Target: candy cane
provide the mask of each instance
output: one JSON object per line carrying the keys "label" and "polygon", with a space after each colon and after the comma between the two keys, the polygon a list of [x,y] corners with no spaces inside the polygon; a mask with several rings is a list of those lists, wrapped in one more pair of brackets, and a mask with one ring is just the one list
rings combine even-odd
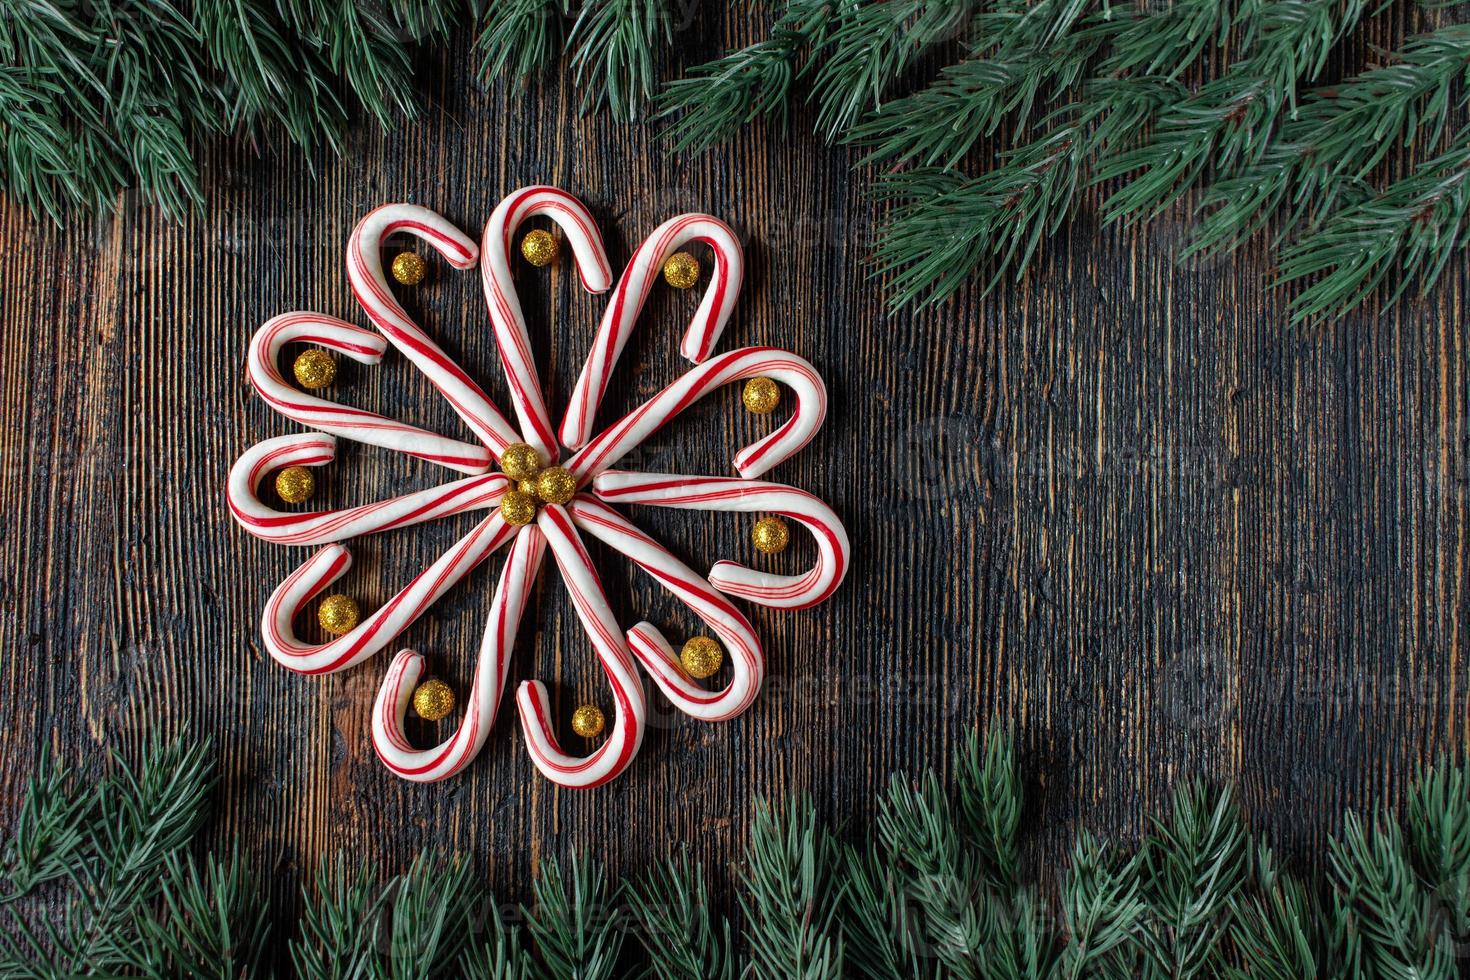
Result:
{"label": "candy cane", "polygon": [[572,757],[562,751],[549,722],[549,701],[545,686],[539,681],[522,682],[516,697],[532,761],[549,780],[571,788],[591,788],[618,776],[630,763],[641,743],[646,715],[644,694],[629,648],[604,595],[598,576],[567,511],[559,505],[546,505],[538,516],[537,525],[549,544],[578,613],[606,675],[614,696],[614,716],[610,733],[602,744],[587,757]]}
{"label": "candy cane", "polygon": [[563,444],[580,449],[592,437],[595,418],[612,372],[666,260],[683,245],[695,241],[710,245],[714,254],[713,278],[681,342],[681,354],[696,364],[708,358],[730,318],[743,282],[743,252],[735,233],[720,220],[705,214],[684,214],[662,223],[639,247],[631,259],[602,318],[592,347],[577,381],[559,432]]}
{"label": "candy cane", "polygon": [[333,349],[363,364],[377,365],[388,345],[381,336],[336,318],[309,312],[293,312],[274,317],[259,328],[251,340],[248,358],[249,380],[266,402],[288,419],[338,436],[400,452],[470,474],[485,473],[493,459],[485,447],[452,439],[380,415],[306,394],[289,385],[279,370],[280,349],[289,342],[306,342]]}
{"label": "candy cane", "polygon": [[437,781],[454,774],[478,754],[495,722],[508,671],[510,652],[545,550],[544,539],[536,528],[529,527],[515,539],[494,595],[479,654],[475,679],[467,699],[467,712],[453,735],[432,750],[414,750],[402,726],[406,711],[424,667],[424,657],[411,650],[402,650],[394,659],[381,686],[374,706],[372,728],[374,745],[380,759],[396,775],[415,782]]}
{"label": "candy cane", "polygon": [[357,300],[380,331],[429,378],[460,416],[497,457],[507,445],[520,441],[519,435],[478,386],[407,314],[390,290],[384,276],[380,254],[383,241],[395,232],[408,232],[434,247],[457,269],[473,268],[479,255],[475,243],[437,213],[415,205],[395,204],[378,207],[360,221],[349,242],[347,253],[348,277]]}
{"label": "candy cane", "polygon": [[795,520],[811,531],[818,548],[817,564],[804,575],[790,576],[758,571],[731,561],[718,561],[710,571],[709,582],[721,592],[774,608],[804,608],[822,602],[834,592],[844,578],[849,564],[849,541],[843,525],[828,505],[809,493],[779,484],[723,477],[683,477],[675,475],[610,471],[600,474],[593,483],[595,493],[607,502],[653,505],[681,509],[775,513]]}
{"label": "candy cane", "polygon": [[328,511],[282,512],[263,504],[259,497],[259,487],[268,473],[292,465],[321,466],[334,460],[336,438],[326,434],[298,433],[264,440],[242,454],[230,469],[226,494],[231,513],[239,524],[256,537],[288,545],[324,544],[420,523],[467,511],[497,506],[510,481],[500,472],[464,478],[436,487],[364,505]]}
{"label": "candy cane", "polygon": [[461,578],[512,537],[518,528],[505,524],[498,511],[477,524],[475,528],[352,631],[318,646],[304,643],[294,634],[293,621],[303,606],[346,572],[352,561],[350,550],[339,544],[329,545],[311,556],[278,586],[266,604],[261,623],[264,645],[272,658],[292,671],[311,674],[330,673],[350,667],[382,649],[432,605]]}
{"label": "candy cane", "polygon": [[757,376],[767,376],[785,383],[795,393],[797,405],[792,415],[780,428],[739,451],[733,459],[737,472],[748,478],[758,477],[805,446],[814,436],[826,415],[826,391],[820,376],[807,361],[786,351],[768,347],[751,347],[728,352],[698,365],[586,445],[566,465],[582,484],[611,466],[690,405],[722,385]]}
{"label": "candy cane", "polygon": [[485,227],[482,239],[481,275],[486,300],[503,366],[511,388],[512,400],[525,440],[539,450],[546,461],[556,461],[558,446],[532,356],[524,315],[515,287],[509,259],[512,235],[525,220],[536,215],[548,215],[560,228],[573,249],[584,289],[595,294],[606,291],[611,283],[611,274],[601,236],[590,213],[577,198],[554,187],[528,186],[511,193],[496,207]]}
{"label": "candy cane", "polygon": [[711,722],[735,717],[750,706],[764,676],[764,659],[760,643],[747,619],[703,578],[607,505],[584,495],[573,500],[568,508],[578,527],[631,559],[665,587],[717,633],[731,657],[732,679],[722,692],[708,691],[690,678],[661,632],[649,622],[641,622],[626,634],[630,647],[671,702],[692,717]]}

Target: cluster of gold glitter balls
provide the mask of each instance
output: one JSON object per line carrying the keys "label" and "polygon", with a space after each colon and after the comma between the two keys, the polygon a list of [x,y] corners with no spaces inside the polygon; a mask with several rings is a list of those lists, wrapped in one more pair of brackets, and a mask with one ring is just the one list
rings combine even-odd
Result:
{"label": "cluster of gold glitter balls", "polygon": [[[565,467],[545,464],[537,450],[526,443],[509,445],[500,456],[501,469],[515,485],[502,496],[499,512],[508,525],[523,526],[533,522],[542,504],[566,504],[577,492],[577,480]],[[716,639],[702,635],[689,638],[680,650],[680,665],[690,677],[703,680],[715,675],[724,663],[724,650]],[[454,710],[454,691],[444,680],[431,676],[417,685],[411,700],[416,715],[430,722],[441,721]],[[296,382],[308,391],[329,386],[336,381],[337,365],[332,355],[322,349],[307,349],[292,362]],[[318,623],[327,634],[341,636],[358,627],[362,617],[357,603],[344,593],[324,597],[318,608]],[[307,502],[316,491],[312,470],[298,465],[279,470],[274,481],[279,499],[292,505]],[[775,515],[759,518],[750,531],[753,548],[766,555],[781,553],[789,545],[790,533],[786,522]],[[770,377],[749,378],[742,392],[742,404],[751,414],[765,415],[777,410],[781,397],[780,387]],[[538,229],[528,232],[521,241],[521,255],[532,267],[546,267],[559,258],[560,243],[552,233]],[[667,258],[662,270],[665,281],[674,288],[689,289],[698,283],[702,271],[696,257],[682,250]],[[421,256],[409,251],[398,253],[389,266],[395,281],[408,287],[422,283],[427,275],[427,264]],[[595,738],[605,730],[605,713],[594,703],[577,706],[572,717],[572,730],[582,738]]]}

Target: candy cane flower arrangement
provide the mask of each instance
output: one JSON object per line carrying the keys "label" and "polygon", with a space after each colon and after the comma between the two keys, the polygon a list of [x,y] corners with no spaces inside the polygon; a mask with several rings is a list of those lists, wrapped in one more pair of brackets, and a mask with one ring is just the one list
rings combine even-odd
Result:
{"label": "candy cane flower arrangement", "polygon": [[[844,527],[830,508],[810,493],[759,478],[810,442],[826,414],[826,390],[814,367],[793,353],[766,346],[715,352],[741,289],[744,256],[732,230],[711,215],[685,214],[664,222],[637,248],[615,288],[599,231],[582,202],[554,187],[532,186],[511,193],[494,209],[478,246],[443,217],[423,207],[398,203],[377,208],[358,223],[347,248],[348,281],[376,333],[324,314],[284,313],[261,326],[250,343],[247,371],[255,389],[279,414],[314,430],[266,439],[244,452],[229,472],[227,499],[233,517],[257,538],[317,549],[273,590],[260,619],[265,650],[291,671],[316,675],[345,670],[380,652],[464,576],[500,548],[509,548],[493,598],[463,716],[444,742],[427,750],[413,747],[403,725],[410,706],[433,722],[452,712],[454,693],[441,679],[424,679],[424,657],[405,648],[389,664],[372,712],[372,741],[383,764],[405,780],[434,781],[456,773],[478,754],[494,724],[508,674],[510,652],[536,578],[549,550],[606,677],[612,720],[593,702],[573,713],[575,734],[597,742],[585,755],[567,752],[553,731],[548,693],[540,680],[522,682],[516,699],[531,759],[546,777],[568,787],[593,787],[620,775],[639,750],[647,718],[641,667],[673,705],[696,719],[718,722],[744,712],[756,696],[764,674],[763,646],[733,599],[784,609],[800,609],[826,600],[845,577],[850,550]],[[548,217],[570,248],[585,290],[612,294],[560,423],[554,426],[531,354],[528,330],[513,278],[512,243],[525,220]],[[383,246],[392,234],[414,235],[460,271],[478,267],[516,422],[495,407],[477,383],[416,324],[396,298],[384,273]],[[713,390],[738,381],[748,410],[769,414],[789,390],[795,403],[788,419],[734,456],[735,477],[629,472],[614,467],[648,437]],[[693,368],[620,420],[596,433],[597,411],[637,319],[660,276],[677,289],[695,285],[702,271],[684,246],[698,242],[714,253],[710,281],[680,346]],[[347,572],[353,557],[343,541],[471,511],[484,514],[469,532],[366,618],[345,594],[324,597],[317,618],[332,638],[320,644],[299,639],[294,624],[307,606]],[[802,575],[778,574],[722,559],[703,577],[629,521],[613,504],[756,513],[750,542],[755,550],[773,554],[787,546],[791,521],[809,532],[816,543],[816,564]],[[425,373],[474,435],[472,442],[453,439],[310,393],[333,382],[337,355],[377,365],[391,345]],[[315,489],[312,469],[332,462],[338,437],[400,452],[458,474],[438,487],[338,510],[285,510],[265,502],[260,493],[269,475],[282,502],[301,505]],[[631,560],[678,599],[713,635],[692,636],[679,653],[651,622],[619,627],[583,541],[590,536]],[[555,260],[561,242],[537,228],[521,238],[522,260],[537,267]],[[410,286],[425,277],[423,258],[405,251],[389,263],[393,279]],[[295,359],[293,386],[278,367],[284,346],[314,344]],[[728,652],[728,677],[721,687],[704,683],[721,670]]]}

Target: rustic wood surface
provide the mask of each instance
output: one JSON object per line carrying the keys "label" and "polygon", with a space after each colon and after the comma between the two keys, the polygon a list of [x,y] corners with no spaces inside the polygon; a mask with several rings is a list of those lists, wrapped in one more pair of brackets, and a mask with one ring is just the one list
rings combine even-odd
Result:
{"label": "rustic wood surface", "polygon": [[[958,739],[993,715],[1016,726],[1025,770],[1028,847],[1042,873],[1078,825],[1133,838],[1183,775],[1236,782],[1254,824],[1299,856],[1334,830],[1345,807],[1397,801],[1416,764],[1465,746],[1470,443],[1463,256],[1430,296],[1317,330],[1291,330],[1265,248],[1198,265],[1177,260],[1186,210],[1135,231],[1100,226],[1093,197],[1021,284],[920,312],[888,313],[865,264],[875,221],[850,153],[822,145],[799,113],[788,135],[758,127],[725,151],[690,161],[665,157],[648,128],[577,116],[573,84],[476,85],[465,41],[423,62],[424,119],[386,137],[361,124],[342,159],[235,143],[207,153],[207,211],[175,224],[128,199],[118,220],[57,230],[6,203],[0,213],[8,258],[0,368],[6,415],[0,488],[4,550],[0,781],[7,815],[44,746],[75,759],[185,729],[218,742],[222,777],[211,835],[240,840],[271,873],[273,901],[294,908],[303,871],[339,848],[397,870],[425,844],[473,853],[501,895],[522,899],[533,860],[579,848],[627,873],[687,842],[724,883],[744,841],[756,798],[810,792],[824,812],[862,826],[890,772],[947,764]],[[770,660],[766,692],[744,717],[711,727],[670,714],[653,694],[653,725],[631,770],[597,792],[565,792],[538,776],[527,758],[511,698],[482,755],[457,779],[426,787],[392,779],[371,753],[367,714],[387,655],[335,677],[292,676],[263,655],[255,623],[269,591],[307,552],[252,540],[227,517],[222,490],[230,462],[252,442],[296,428],[271,413],[244,380],[245,343],[276,312],[308,308],[364,322],[344,280],[343,243],[358,217],[380,202],[404,199],[433,207],[475,235],[505,191],[544,180],[581,195],[601,221],[617,269],[643,234],[677,211],[704,210],[728,219],[747,243],[748,281],[725,346],[774,343],[808,357],[826,377],[833,409],[817,441],[773,476],[823,496],[845,519],[857,556],[845,586],[823,607],[792,613],[749,608]],[[564,731],[572,707],[604,689],[557,577],[544,575],[511,675],[551,680]],[[504,391],[476,277],[438,267],[406,300],[433,335],[496,395]],[[556,393],[564,398],[602,308],[565,267],[519,280]],[[635,465],[724,474],[732,449],[768,423],[742,414],[733,388],[658,437]],[[500,559],[493,560],[402,637],[464,690]],[[470,516],[359,542],[347,586],[371,608],[474,523]],[[698,296],[659,290],[603,416],[634,406],[680,371],[675,338]],[[376,370],[347,366],[333,396],[459,434],[459,421],[419,374],[394,353]],[[345,442],[320,498],[341,505],[435,483],[443,472]],[[742,520],[644,510],[634,516],[697,568],[745,548]],[[600,561],[621,620],[645,615],[677,636],[693,624],[622,561]],[[702,7],[678,57],[692,64],[756,26]],[[1421,22],[1395,10],[1358,32],[1334,70],[1350,69]],[[796,547],[776,564],[795,569],[807,555]]]}

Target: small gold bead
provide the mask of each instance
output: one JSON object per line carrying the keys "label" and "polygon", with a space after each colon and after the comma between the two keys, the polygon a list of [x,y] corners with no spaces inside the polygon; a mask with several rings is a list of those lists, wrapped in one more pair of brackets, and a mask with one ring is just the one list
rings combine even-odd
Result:
{"label": "small gold bead", "polygon": [[605,720],[603,712],[597,705],[588,703],[580,706],[574,711],[572,719],[572,728],[576,734],[585,738],[594,738],[604,730]]}
{"label": "small gold bead", "polygon": [[680,653],[680,661],[685,671],[692,677],[698,679],[708,678],[719,670],[723,661],[723,650],[717,641],[707,636],[695,636],[686,641]]}
{"label": "small gold bead", "polygon": [[449,715],[453,709],[455,700],[453,691],[448,684],[437,678],[430,678],[417,686],[413,693],[412,702],[415,712],[422,718],[428,721],[438,721]]}
{"label": "small gold bead", "polygon": [[531,231],[521,241],[521,252],[527,262],[536,267],[544,267],[555,261],[558,256],[560,247],[558,239],[548,231],[536,229]]}
{"label": "small gold bead", "polygon": [[508,446],[502,453],[500,461],[503,472],[514,481],[533,480],[541,469],[543,464],[540,456],[536,449],[526,443],[515,443]]}
{"label": "small gold bead", "polygon": [[335,379],[337,367],[334,358],[324,350],[313,348],[304,351],[298,355],[293,363],[293,373],[301,388],[316,389],[330,385]]}
{"label": "small gold bead", "polygon": [[543,502],[555,504],[564,504],[571,500],[576,492],[576,479],[568,470],[560,466],[551,466],[542,470],[536,477],[536,493]]}
{"label": "small gold bead", "polygon": [[349,632],[360,623],[360,611],[358,605],[351,597],[343,594],[334,594],[323,600],[318,610],[318,620],[324,630],[335,635],[341,635]]}
{"label": "small gold bead", "polygon": [[522,480],[517,482],[516,489],[521,492],[531,496],[537,496],[537,490],[536,483],[534,479]]}
{"label": "small gold bead", "polygon": [[286,503],[295,504],[303,503],[313,495],[315,486],[314,477],[311,471],[303,466],[290,466],[278,472],[275,479],[275,489],[278,496]]}
{"label": "small gold bead", "polygon": [[427,272],[427,265],[424,259],[416,253],[405,251],[396,255],[391,264],[391,274],[398,283],[409,286],[417,285],[425,279]]}
{"label": "small gold bead", "polygon": [[788,546],[790,538],[789,529],[785,521],[778,517],[768,516],[759,519],[752,529],[752,543],[757,550],[765,554],[775,554],[781,552]]}
{"label": "small gold bead", "polygon": [[680,289],[689,289],[698,282],[701,272],[698,260],[690,253],[681,251],[670,256],[663,265],[663,274],[666,281],[670,286]]}
{"label": "small gold bead", "polygon": [[501,497],[500,512],[502,517],[506,523],[515,526],[523,526],[529,524],[535,519],[537,510],[536,497],[515,489],[507,492]]}
{"label": "small gold bead", "polygon": [[764,376],[748,379],[742,393],[742,401],[746,409],[752,413],[763,415],[768,414],[776,409],[780,401],[780,388],[774,380]]}

